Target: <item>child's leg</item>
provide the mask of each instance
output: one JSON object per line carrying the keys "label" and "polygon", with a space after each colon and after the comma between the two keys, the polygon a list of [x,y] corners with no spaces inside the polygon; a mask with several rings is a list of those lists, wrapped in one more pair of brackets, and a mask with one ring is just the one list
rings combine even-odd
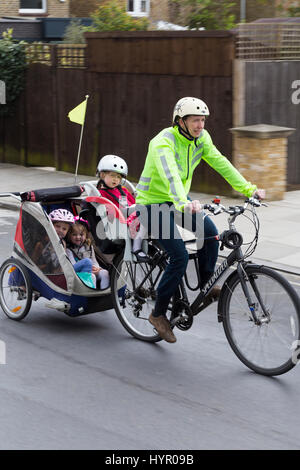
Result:
{"label": "child's leg", "polygon": [[83,258],[85,259],[80,260],[73,265],[74,270],[77,272],[87,272],[91,273],[92,271],[92,264],[93,266],[92,260],[88,258]]}
{"label": "child's leg", "polygon": [[141,250],[142,243],[142,239],[138,238],[137,238],[133,240],[133,246],[132,244],[133,252],[137,252],[137,251]]}
{"label": "child's leg", "polygon": [[145,237],[146,230],[140,223],[139,230],[136,234],[135,238],[133,240],[132,249],[133,253],[137,253],[140,255],[138,256],[144,257],[146,256],[144,252],[142,250],[142,242]]}
{"label": "child's leg", "polygon": [[99,281],[100,279],[100,289],[105,289],[109,287],[110,281],[109,274],[107,270],[103,269],[101,269],[97,274],[96,276]]}

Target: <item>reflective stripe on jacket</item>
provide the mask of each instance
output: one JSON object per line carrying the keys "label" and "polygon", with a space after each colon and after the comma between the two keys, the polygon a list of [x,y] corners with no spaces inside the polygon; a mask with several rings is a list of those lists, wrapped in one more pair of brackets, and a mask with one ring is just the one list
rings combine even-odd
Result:
{"label": "reflective stripe on jacket", "polygon": [[177,210],[183,211],[184,206],[188,201],[187,196],[190,190],[194,170],[199,164],[202,158],[213,168],[224,177],[227,182],[237,191],[248,197],[258,188],[246,180],[234,167],[225,156],[220,153],[214,145],[208,132],[204,129],[199,138],[193,140],[189,140],[181,134],[177,126],[164,129],[155,137],[150,142],[144,168],[138,184],[136,188],[137,192],[136,203],[141,204],[151,204],[167,202],[172,202],[175,206]]}

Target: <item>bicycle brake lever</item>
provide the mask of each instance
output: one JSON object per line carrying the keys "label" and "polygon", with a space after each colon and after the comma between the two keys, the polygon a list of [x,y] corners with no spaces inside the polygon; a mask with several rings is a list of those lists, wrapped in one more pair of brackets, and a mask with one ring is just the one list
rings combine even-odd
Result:
{"label": "bicycle brake lever", "polygon": [[221,209],[222,208],[218,207],[214,209],[213,214],[216,215],[220,213],[221,213]]}

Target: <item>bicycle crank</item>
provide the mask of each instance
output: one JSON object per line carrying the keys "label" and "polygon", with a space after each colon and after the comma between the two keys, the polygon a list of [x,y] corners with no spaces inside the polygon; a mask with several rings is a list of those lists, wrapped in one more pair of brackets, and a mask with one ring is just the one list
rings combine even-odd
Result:
{"label": "bicycle crank", "polygon": [[182,301],[177,301],[175,305],[171,320],[170,319],[171,326],[175,326],[181,330],[184,331],[188,330],[192,326],[193,322],[193,314],[189,306],[189,305]]}

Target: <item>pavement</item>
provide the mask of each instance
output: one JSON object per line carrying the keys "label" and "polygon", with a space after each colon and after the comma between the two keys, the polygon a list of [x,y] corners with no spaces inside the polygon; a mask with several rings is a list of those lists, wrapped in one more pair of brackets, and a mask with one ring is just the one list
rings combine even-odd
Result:
{"label": "pavement", "polygon": [[[261,207],[257,209],[260,222],[259,240],[255,253],[251,256],[251,260],[273,267],[284,272],[300,275],[300,191],[285,192],[284,200],[277,201],[266,201],[267,207]],[[67,186],[75,183],[74,174],[68,173],[45,167],[26,167],[4,163],[0,163],[0,192],[22,192],[36,189]],[[250,220],[242,216],[236,220],[236,228],[241,231],[245,243],[250,243],[254,235],[254,230]],[[0,197],[0,207],[18,211],[20,203],[11,197]],[[220,214],[213,219],[220,232],[228,227],[226,214]],[[234,198],[224,197],[220,194],[222,204],[226,206],[231,205],[243,204],[243,198]],[[212,195],[192,192],[190,196],[194,199],[199,199],[203,204],[212,201]],[[94,176],[78,175],[77,182],[95,180]],[[220,255],[226,255],[225,249]]]}

